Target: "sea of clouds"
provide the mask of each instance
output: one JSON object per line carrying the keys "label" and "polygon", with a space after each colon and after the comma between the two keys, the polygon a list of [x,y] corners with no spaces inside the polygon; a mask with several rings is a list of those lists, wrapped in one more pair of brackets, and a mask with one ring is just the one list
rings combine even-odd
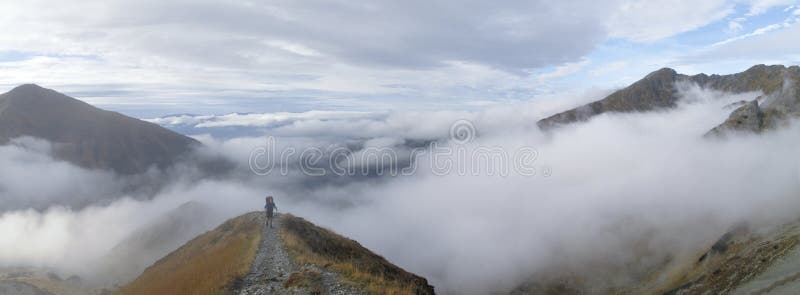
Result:
{"label": "sea of clouds", "polygon": [[[642,113],[600,115],[589,121],[542,133],[534,124],[541,118],[594,99],[596,95],[495,106],[481,111],[449,111],[354,113],[329,112],[176,116],[150,120],[193,136],[205,143],[198,155],[225,157],[236,166],[228,174],[204,178],[189,165],[132,180],[110,173],[87,170],[50,158],[48,143],[26,137],[0,148],[0,266],[34,266],[99,279],[96,267],[120,241],[182,204],[195,200],[215,209],[202,218],[207,227],[196,229],[197,234],[244,212],[260,210],[265,195],[275,195],[280,212],[291,212],[354,239],[393,262],[428,279],[441,293],[478,294],[510,289],[537,276],[567,271],[583,275],[600,285],[633,283],[638,272],[692,257],[741,220],[761,224],[783,222],[800,214],[797,152],[800,136],[795,125],[761,135],[738,135],[722,139],[703,138],[704,133],[726,119],[731,110],[724,107],[733,102],[754,99],[759,93],[727,94],[681,84],[679,106],[670,110]],[[370,147],[392,152],[408,160],[399,166],[416,168],[409,176],[378,173],[381,161],[350,161],[349,165],[372,167],[366,173],[310,175],[302,170],[302,156],[271,162],[286,166],[286,172],[254,173],[251,168],[254,151],[267,147],[275,151],[320,149],[323,158],[310,166],[326,168],[332,148],[346,148],[345,158],[359,158]],[[476,152],[488,149],[510,153],[534,149],[536,157],[527,163],[536,173],[489,173],[486,166],[464,166]],[[463,152],[466,158],[454,157],[448,174],[435,167],[433,146]],[[152,178],[170,180],[147,192],[125,189]],[[468,139],[452,136],[453,122],[469,122],[472,129]],[[510,157],[506,167],[516,167]]]}

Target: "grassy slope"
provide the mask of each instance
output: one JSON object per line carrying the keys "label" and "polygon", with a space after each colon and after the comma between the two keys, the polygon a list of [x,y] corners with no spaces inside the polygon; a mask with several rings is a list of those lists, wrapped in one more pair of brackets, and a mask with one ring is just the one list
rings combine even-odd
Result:
{"label": "grassy slope", "polygon": [[261,221],[259,213],[249,213],[227,221],[217,228],[190,241],[182,247],[161,259],[144,271],[142,275],[132,282],[118,290],[116,294],[225,294],[237,279],[247,274],[258,249],[261,236]]}
{"label": "grassy slope", "polygon": [[406,271],[392,264],[382,257],[375,254],[354,241],[338,235],[326,229],[318,227],[301,218],[287,214],[283,216],[280,234],[288,253],[297,264],[312,264],[329,269],[342,275],[345,282],[362,288],[374,294],[434,294],[433,287],[428,285],[427,280]]}
{"label": "grassy slope", "polygon": [[[787,255],[796,251],[800,245],[800,220],[766,231],[754,231],[745,226],[736,227],[714,242],[705,252],[697,253],[689,259],[682,259],[678,261],[667,261],[662,268],[646,273],[643,279],[606,289],[581,283],[586,281],[586,277],[571,278],[566,274],[554,274],[555,279],[528,282],[511,294],[646,294],[683,295],[730,294],[778,263]],[[797,278],[780,276],[776,278],[766,278],[756,286],[764,285],[776,289],[786,283],[792,283]]]}
{"label": "grassy slope", "polygon": [[746,230],[741,230],[728,241],[724,241],[722,250],[710,250],[684,271],[667,282],[661,288],[650,290],[668,294],[726,294],[741,286],[763,272],[777,262],[784,256],[794,250],[800,243],[800,223],[791,223],[782,226],[766,234],[751,233]]}

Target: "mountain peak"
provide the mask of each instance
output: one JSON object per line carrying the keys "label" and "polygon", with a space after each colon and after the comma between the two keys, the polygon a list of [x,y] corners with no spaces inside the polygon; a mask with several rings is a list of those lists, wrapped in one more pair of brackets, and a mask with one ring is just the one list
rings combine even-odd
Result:
{"label": "mountain peak", "polygon": [[766,71],[783,70],[787,68],[783,65],[772,65],[758,64],[751,67],[744,72],[759,72]]}
{"label": "mountain peak", "polygon": [[616,91],[605,98],[579,107],[556,114],[538,121],[537,126],[544,131],[557,126],[576,122],[585,121],[598,114],[606,112],[617,112],[646,111],[654,109],[671,107],[675,105],[674,84],[680,75],[672,68],[663,68],[651,73],[627,87]]}
{"label": "mountain peak", "polygon": [[664,67],[649,74],[644,78],[646,79],[659,78],[668,77],[670,78],[675,76],[678,74],[674,69],[666,67]]}
{"label": "mountain peak", "polygon": [[60,94],[53,90],[42,87],[36,84],[23,84],[12,89],[8,92],[2,95],[3,98],[14,100],[35,99],[53,95],[54,94]]}
{"label": "mountain peak", "polygon": [[8,105],[6,107],[18,112],[30,112],[45,108],[68,108],[61,111],[73,110],[85,108],[95,108],[90,105],[82,101],[68,96],[51,89],[44,88],[36,84],[24,84],[14,88],[8,92],[0,95],[0,101],[6,101]]}
{"label": "mountain peak", "polygon": [[32,91],[45,90],[47,89],[36,84],[30,83],[32,84],[23,84],[16,87],[9,92],[26,91]]}

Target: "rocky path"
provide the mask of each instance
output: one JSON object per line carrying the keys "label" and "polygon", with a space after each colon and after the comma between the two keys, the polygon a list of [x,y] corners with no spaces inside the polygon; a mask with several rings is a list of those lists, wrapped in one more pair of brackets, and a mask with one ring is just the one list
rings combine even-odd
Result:
{"label": "rocky path", "polygon": [[[312,265],[297,266],[292,262],[282,244],[279,234],[279,229],[281,225],[281,216],[277,215],[273,222],[274,229],[263,225],[262,238],[259,248],[249,273],[242,281],[240,287],[233,293],[242,295],[279,294],[367,294],[358,289],[340,282],[339,275],[322,268]],[[292,276],[298,277],[300,273],[306,282],[297,286],[286,287],[286,281]],[[262,223],[266,216],[262,215]]]}

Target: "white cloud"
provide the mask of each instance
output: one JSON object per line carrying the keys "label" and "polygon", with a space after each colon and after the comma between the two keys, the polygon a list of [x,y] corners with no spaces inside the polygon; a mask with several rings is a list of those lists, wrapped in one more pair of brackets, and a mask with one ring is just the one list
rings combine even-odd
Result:
{"label": "white cloud", "polygon": [[721,41],[717,43],[712,44],[711,46],[719,46],[740,40],[760,35],[783,28],[785,25],[781,23],[779,24],[774,24],[768,25],[764,27],[759,28],[750,33],[742,35],[732,38]]}
{"label": "white cloud", "polygon": [[737,18],[728,22],[728,33],[731,34],[735,35],[739,33],[743,28],[742,22],[743,22],[747,19],[741,18]]}
{"label": "white cloud", "polygon": [[625,1],[613,11],[607,25],[611,37],[624,38],[642,42],[652,42],[701,27],[723,18],[733,12],[732,4],[723,0],[701,1],[683,0],[679,1],[660,0],[656,1]]}
{"label": "white cloud", "polygon": [[278,40],[268,41],[267,40],[266,44],[293,53],[303,56],[315,57],[320,55],[319,53],[312,49],[302,45],[284,41]]}
{"label": "white cloud", "polygon": [[562,68],[577,64],[610,36],[648,42],[665,38],[709,23],[728,13],[728,7],[716,1],[691,3],[610,0],[577,2],[554,1],[515,1],[489,4],[481,1],[379,1],[364,5],[341,2],[293,1],[262,2],[205,0],[201,1],[132,1],[128,0],[65,2],[39,0],[0,3],[0,9],[6,16],[0,20],[0,25],[7,33],[0,36],[0,51],[21,51],[36,57],[26,60],[0,61],[0,87],[8,88],[21,83],[35,82],[53,86],[63,91],[92,94],[85,98],[104,105],[143,107],[148,104],[170,104],[176,109],[200,106],[236,104],[235,99],[252,99],[262,103],[273,98],[296,98],[312,104],[326,103],[313,98],[330,99],[329,103],[347,105],[368,101],[375,97],[392,97],[403,102],[413,97],[419,107],[448,98],[459,100],[495,100],[528,98],[539,90],[530,81],[530,74],[549,67]]}
{"label": "white cloud", "polygon": [[797,53],[800,48],[800,44],[796,41],[800,33],[800,29],[797,25],[797,18],[790,18],[784,22],[772,24],[759,28],[749,33],[722,41],[697,52],[688,54],[681,59],[686,63],[697,63],[710,62],[719,64],[732,62],[738,64],[738,68],[751,66],[753,64],[774,64],[795,63],[800,57]]}
{"label": "white cloud", "polygon": [[368,113],[360,112],[338,111],[307,111],[309,112],[295,113],[282,112],[278,113],[254,114],[241,114],[235,113],[224,115],[181,115],[150,119],[146,121],[166,126],[179,125],[189,125],[196,128],[223,127],[265,127],[291,123],[296,121],[309,120],[340,120],[369,117],[374,115]]}
{"label": "white cloud", "polygon": [[546,81],[565,77],[579,72],[591,63],[589,60],[583,60],[576,62],[568,63],[555,67],[555,69],[549,72],[538,75],[537,78],[540,82],[546,82]]}
{"label": "white cloud", "polygon": [[750,8],[746,16],[753,16],[762,14],[766,12],[771,8],[778,6],[787,6],[791,4],[796,3],[796,0],[750,0]]}
{"label": "white cloud", "polygon": [[592,76],[598,76],[611,74],[616,73],[624,69],[628,66],[628,61],[616,61],[614,62],[607,63],[588,72]]}

